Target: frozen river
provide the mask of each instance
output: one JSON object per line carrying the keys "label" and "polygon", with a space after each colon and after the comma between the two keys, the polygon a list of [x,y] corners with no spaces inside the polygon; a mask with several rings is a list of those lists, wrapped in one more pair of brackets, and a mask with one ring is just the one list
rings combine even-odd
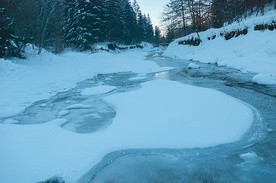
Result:
{"label": "frozen river", "polygon": [[176,67],[174,70],[147,75],[142,81],[148,80],[161,79],[177,81],[186,84],[215,89],[246,102],[252,106],[260,113],[262,122],[246,135],[241,141],[210,148],[180,149],[153,149],[131,150],[114,152],[107,155],[103,161],[93,168],[82,178],[80,182],[165,182],[264,182],[275,182],[276,178],[276,159],[275,155],[276,151],[276,86],[262,86],[254,84],[251,81],[253,74],[245,73],[241,73],[234,69],[229,69],[208,64],[199,64],[201,69],[188,69],[187,65],[191,62],[190,61],[176,60],[171,60],[166,58],[155,56],[148,59],[154,61],[163,66]]}
{"label": "frozen river", "polygon": [[[148,56],[148,62],[155,62],[162,66],[175,68],[171,70],[146,74],[136,74],[129,72],[124,72],[109,74],[99,74],[92,78],[81,82],[74,88],[65,92],[61,92],[47,100],[38,101],[30,106],[21,114],[1,119],[1,122],[23,125],[43,124],[58,118],[67,118],[60,123],[60,127],[68,131],[78,134],[91,134],[108,129],[116,116],[116,108],[105,100],[105,98],[114,95],[139,90],[144,83],[159,80],[175,81],[190,85],[217,90],[243,101],[251,106],[254,111],[254,122],[240,141],[207,148],[191,148],[179,149],[165,148],[151,149],[147,148],[139,149],[119,150],[108,154],[95,166],[91,167],[78,182],[119,182],[123,183],[136,182],[247,182],[274,182],[276,178],[276,96],[276,86],[264,86],[253,84],[251,80],[254,74],[240,72],[235,70],[208,64],[201,64],[199,69],[188,69],[189,61],[167,59],[155,54]],[[237,112],[237,116],[242,115]],[[82,153],[77,155],[82,157]]]}

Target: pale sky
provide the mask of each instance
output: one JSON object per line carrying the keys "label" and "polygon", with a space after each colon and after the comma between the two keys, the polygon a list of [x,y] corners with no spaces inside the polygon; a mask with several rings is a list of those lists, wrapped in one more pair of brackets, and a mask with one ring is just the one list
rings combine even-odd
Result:
{"label": "pale sky", "polygon": [[146,14],[150,14],[151,19],[154,26],[157,25],[159,26],[160,24],[160,20],[161,14],[163,11],[164,7],[167,3],[170,0],[137,0],[137,1],[141,8],[141,11]]}

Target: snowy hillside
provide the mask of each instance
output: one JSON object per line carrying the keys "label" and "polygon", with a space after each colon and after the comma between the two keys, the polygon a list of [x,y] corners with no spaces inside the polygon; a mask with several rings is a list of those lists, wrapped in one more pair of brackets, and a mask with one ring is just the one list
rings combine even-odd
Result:
{"label": "snowy hillside", "polygon": [[252,72],[257,74],[251,81],[260,84],[276,84],[276,12],[274,9],[273,11],[267,12],[265,16],[252,17],[242,22],[236,22],[227,26],[217,29],[210,29],[204,32],[199,33],[199,36],[195,33],[176,40],[171,43],[164,53],[164,56],[180,59],[184,59],[197,61],[205,63],[213,63],[219,66],[224,66],[238,69],[243,72]]}

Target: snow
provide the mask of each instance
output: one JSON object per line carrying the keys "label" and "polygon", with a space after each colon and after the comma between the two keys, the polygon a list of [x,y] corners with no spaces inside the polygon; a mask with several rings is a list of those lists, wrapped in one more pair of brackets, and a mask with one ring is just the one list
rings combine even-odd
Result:
{"label": "snow", "polygon": [[17,124],[21,123],[17,120],[10,118],[12,119],[8,119],[4,120],[4,123],[7,124]]}
{"label": "snow", "polygon": [[255,152],[251,151],[252,152],[248,152],[240,155],[240,157],[244,162],[249,163],[253,163],[257,161],[260,161],[262,158],[258,156]]}
{"label": "snow", "polygon": [[[199,46],[179,45],[178,42],[189,39],[198,35],[192,34],[182,38],[177,39],[171,43],[165,51],[163,55],[168,57],[180,59],[192,60],[207,63],[211,63],[226,67],[235,68],[243,72],[253,72],[253,73],[269,75],[270,77],[269,82],[267,77],[257,77],[258,79],[257,83],[264,84],[276,84],[276,79],[272,79],[276,77],[276,40],[276,31],[264,30],[266,31],[254,31],[254,26],[260,24],[276,22],[276,11],[274,10],[269,12],[264,16],[255,17],[239,22],[234,23],[219,29],[210,29],[204,32],[200,32],[199,35],[202,41]],[[236,30],[240,30],[248,28],[248,33],[245,35],[241,35],[226,41],[219,33],[230,32]],[[215,34],[216,38],[212,40],[208,40],[208,38],[212,38]],[[255,77],[254,81],[256,81]]]}
{"label": "snow", "polygon": [[67,110],[63,110],[61,111],[57,114],[59,118],[60,117],[63,117],[69,114],[70,112]]}
{"label": "snow", "polygon": [[[111,152],[127,149],[156,148],[201,148],[239,141],[249,129],[253,121],[253,112],[251,108],[241,101],[215,90],[186,85],[168,80],[167,72],[161,72],[172,68],[161,67],[154,63],[147,61],[145,55],[149,53],[142,50],[127,51],[119,54],[113,54],[104,52],[95,54],[68,52],[59,56],[48,53],[44,49],[40,56],[32,53],[32,49],[28,47],[28,59],[13,61],[0,60],[0,116],[3,120],[0,126],[0,182],[21,183],[36,182],[46,180],[54,176],[63,177],[66,182],[75,182],[90,169],[102,160],[104,156]],[[32,104],[40,100],[45,100],[61,92],[67,91],[77,86],[78,82],[91,79],[98,74],[120,73],[118,72],[130,72],[134,73],[132,80],[141,80],[146,79],[149,73],[154,73],[154,81],[142,83],[138,90],[124,91],[124,93],[110,92],[117,88],[99,83],[96,87],[82,89],[79,94],[86,96],[109,93],[102,100],[116,111],[116,115],[111,124],[107,127],[93,133],[75,133],[62,128],[68,122],[67,115],[74,115],[73,110],[85,109],[90,110],[94,106],[83,101],[65,100],[64,105],[57,113],[57,119],[45,123],[26,125],[17,125],[21,122],[11,118],[4,120],[7,117],[19,114]],[[45,108],[54,105],[44,101],[38,107]],[[152,47],[144,43],[145,50],[149,51]],[[96,111],[94,117],[101,117]],[[81,117],[76,114],[76,122]],[[197,64],[191,64],[191,67],[196,68]]]}
{"label": "snow", "polygon": [[132,81],[141,80],[148,78],[146,77],[138,76],[136,77],[131,78],[128,80]]}
{"label": "snow", "polygon": [[91,106],[83,104],[73,104],[65,108],[68,110],[75,109],[86,109],[91,107]]}
{"label": "snow", "polygon": [[63,92],[75,87],[77,83],[86,79],[91,78],[98,74],[103,74],[120,72],[149,73],[172,69],[170,68],[160,68],[156,63],[145,61],[144,56],[149,53],[142,50],[134,50],[125,52],[118,54],[114,54],[103,52],[94,54],[70,52],[60,55],[54,55],[43,50],[41,55],[37,55],[36,50],[33,50],[30,45],[27,49],[28,60],[8,61],[0,58],[0,83],[1,87],[0,94],[0,117],[9,117],[19,113],[36,101],[50,98],[59,92]]}
{"label": "snow", "polygon": [[104,85],[100,86],[89,88],[84,89],[81,93],[81,95],[85,95],[83,96],[90,95],[97,95],[110,92],[111,91],[115,89],[116,89],[116,87]]}
{"label": "snow", "polygon": [[85,173],[102,159],[104,155],[117,150],[137,148],[181,148],[208,147],[240,140],[245,132],[249,129],[253,119],[253,113],[252,109],[242,102],[227,95],[215,90],[196,87],[166,80],[155,80],[142,84],[140,89],[124,93],[112,94],[104,98],[106,101],[116,108],[116,116],[111,125],[104,130],[88,134],[79,134],[71,132],[59,127],[68,121],[65,119],[57,119],[44,124],[28,125],[0,124],[0,182],[20,183],[35,182],[45,180],[53,176],[62,176],[66,182],[75,182]]}
{"label": "snow", "polygon": [[66,99],[65,104],[69,104],[73,102],[71,100],[67,100]]}
{"label": "snow", "polygon": [[188,66],[189,69],[197,69],[201,67],[199,65],[194,63],[190,63]]}
{"label": "snow", "polygon": [[142,80],[147,78],[147,75],[145,74],[137,74],[136,76],[129,79],[131,81]]}
{"label": "snow", "polygon": [[41,104],[40,107],[46,107],[48,105],[45,103],[43,104]]}
{"label": "snow", "polygon": [[258,74],[253,77],[252,80],[253,83],[268,85],[272,85],[276,83],[276,75],[270,74],[266,74],[260,73],[262,74]]}

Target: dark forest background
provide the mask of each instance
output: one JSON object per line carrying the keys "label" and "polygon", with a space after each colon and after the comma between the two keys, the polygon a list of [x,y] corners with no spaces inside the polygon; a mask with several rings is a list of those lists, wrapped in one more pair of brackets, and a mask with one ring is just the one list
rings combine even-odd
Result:
{"label": "dark forest background", "polygon": [[82,51],[89,50],[94,43],[103,42],[111,42],[127,44],[135,44],[143,41],[152,43],[156,42],[156,36],[160,38],[160,30],[157,26],[155,33],[149,16],[142,13],[136,0],[132,3],[128,0],[1,0],[0,7],[0,58],[5,55],[20,56],[24,50],[24,46],[28,43],[36,45],[39,49],[39,54],[43,48],[59,54],[65,48],[70,48]]}
{"label": "dark forest background", "polygon": [[150,17],[142,13],[136,0],[133,3],[128,0],[0,0],[0,58],[5,57],[23,57],[24,48],[29,43],[37,46],[40,54],[43,48],[57,54],[62,52],[66,48],[82,51],[93,49],[92,45],[99,42],[110,42],[126,44],[137,44],[143,42],[147,42],[158,45],[164,42],[169,42],[176,38],[186,35],[193,32],[200,32],[212,27],[217,28],[221,27],[225,23],[230,23],[256,12],[264,15],[264,8],[267,3],[274,3],[274,8],[276,8],[276,0],[170,0],[166,6],[163,13],[163,22],[166,28],[166,33],[163,38],[159,27],[153,27]]}

